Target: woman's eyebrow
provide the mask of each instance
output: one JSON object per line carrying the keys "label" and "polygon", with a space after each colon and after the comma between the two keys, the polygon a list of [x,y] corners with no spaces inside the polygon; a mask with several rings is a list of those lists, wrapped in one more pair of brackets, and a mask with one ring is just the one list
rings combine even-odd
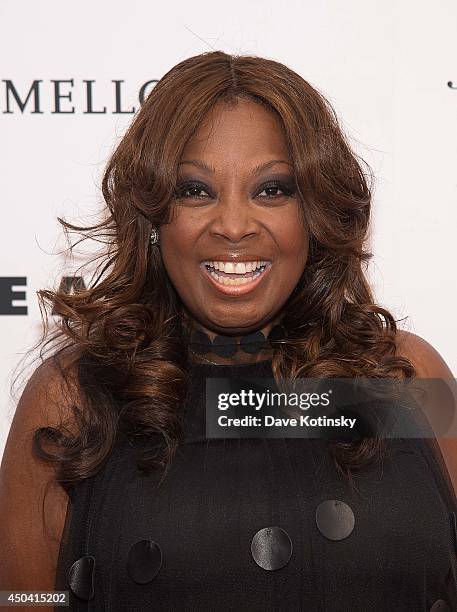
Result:
{"label": "woman's eyebrow", "polygon": [[[268,169],[277,164],[284,164],[288,165],[292,167],[293,165],[290,161],[282,160],[270,160],[270,161],[259,164],[255,166],[252,170],[252,174],[259,174],[263,171]],[[215,174],[215,169],[202,160],[184,160],[178,163],[180,165],[184,164],[193,165],[199,168],[205,172],[209,174]]]}

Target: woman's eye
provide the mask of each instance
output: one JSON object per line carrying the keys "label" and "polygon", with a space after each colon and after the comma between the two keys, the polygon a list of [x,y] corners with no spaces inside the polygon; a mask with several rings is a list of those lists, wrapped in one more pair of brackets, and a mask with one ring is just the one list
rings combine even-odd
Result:
{"label": "woman's eye", "polygon": [[280,183],[271,183],[267,185],[264,185],[262,189],[258,194],[258,196],[274,199],[275,198],[293,195],[294,191],[293,188],[285,186]]}
{"label": "woman's eye", "polygon": [[208,197],[208,193],[205,186],[201,184],[197,183],[190,183],[188,184],[184,184],[179,186],[176,191],[175,198],[180,198],[205,199],[205,196],[200,195],[203,191]]}

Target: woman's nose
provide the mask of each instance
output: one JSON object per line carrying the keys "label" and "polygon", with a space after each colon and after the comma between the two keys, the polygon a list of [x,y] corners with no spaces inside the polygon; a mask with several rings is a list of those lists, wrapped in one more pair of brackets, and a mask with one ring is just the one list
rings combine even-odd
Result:
{"label": "woman's nose", "polygon": [[214,215],[210,227],[211,234],[224,237],[232,242],[237,242],[248,236],[258,234],[260,226],[258,216],[247,198],[238,194],[232,194],[221,198],[214,210]]}

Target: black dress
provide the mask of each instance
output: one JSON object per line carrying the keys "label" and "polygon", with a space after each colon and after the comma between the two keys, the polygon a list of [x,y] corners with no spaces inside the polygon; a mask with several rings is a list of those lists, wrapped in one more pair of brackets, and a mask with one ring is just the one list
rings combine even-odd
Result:
{"label": "black dress", "polygon": [[247,365],[192,364],[192,381],[186,403],[185,439],[174,458],[168,475],[159,488],[157,475],[142,476],[135,464],[136,443],[123,438],[98,474],[79,483],[72,491],[56,577],[56,589],[70,590],[70,610],[112,612],[241,610],[254,611],[408,612],[457,610],[456,502],[442,458],[425,439],[391,440],[382,464],[355,474],[356,491],[338,474],[322,439],[205,439],[205,378],[243,375],[272,377],[271,361]]}

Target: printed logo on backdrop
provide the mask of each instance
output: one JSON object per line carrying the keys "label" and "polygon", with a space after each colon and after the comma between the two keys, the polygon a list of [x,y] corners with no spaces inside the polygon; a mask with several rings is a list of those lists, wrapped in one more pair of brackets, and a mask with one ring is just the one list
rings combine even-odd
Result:
{"label": "printed logo on backdrop", "polygon": [[[44,114],[48,112],[52,114],[78,114],[89,115],[112,114],[134,114],[138,108],[134,106],[126,108],[124,100],[124,80],[111,80],[111,94],[108,100],[97,91],[97,83],[96,79],[78,81],[74,79],[44,80],[36,79],[28,83],[17,83],[11,79],[2,79],[4,93],[2,114]],[[160,79],[152,79],[143,83],[138,90],[138,105],[142,105],[153,87]],[[80,107],[75,106],[74,95],[76,89],[82,102]]]}
{"label": "printed logo on backdrop", "polygon": [[[78,114],[89,115],[112,114],[134,114],[138,108],[134,106],[126,108],[123,101],[124,90],[123,85],[125,81],[121,79],[111,79],[111,95],[108,100],[97,93],[97,81],[93,79],[84,79],[80,81],[73,79],[61,79],[45,81],[41,79],[36,79],[28,83],[17,83],[11,79],[2,79],[4,93],[2,114],[44,114],[48,112],[52,114]],[[138,90],[138,104],[142,105],[153,87],[160,79],[152,79],[143,83]],[[77,88],[83,102],[80,107],[75,106],[73,95]],[[457,82],[447,81],[447,87],[457,91]]]}
{"label": "printed logo on backdrop", "polygon": [[[27,285],[27,277],[0,277],[0,315],[28,315],[28,308],[26,304],[16,304],[16,301],[22,302],[27,299],[26,292],[24,289]],[[59,291],[71,294],[87,288],[82,277],[76,276],[63,276],[59,285]]]}

